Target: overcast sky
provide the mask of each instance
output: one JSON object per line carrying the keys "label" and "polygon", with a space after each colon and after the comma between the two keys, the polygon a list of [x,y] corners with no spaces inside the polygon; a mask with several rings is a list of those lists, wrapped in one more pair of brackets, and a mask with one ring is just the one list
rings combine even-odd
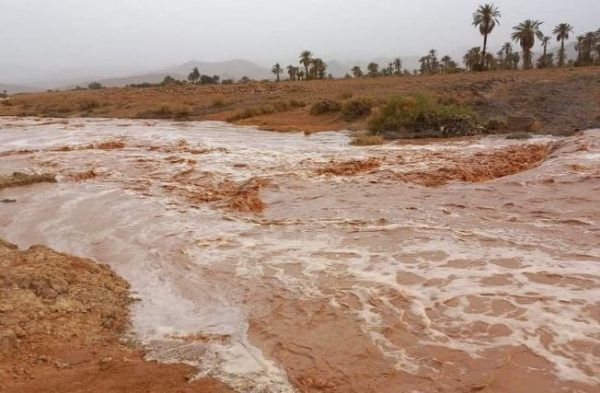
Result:
{"label": "overcast sky", "polygon": [[[238,58],[248,59],[265,66],[277,61],[286,64],[295,60],[302,49],[309,49],[324,59],[368,59],[380,56],[406,56],[421,55],[431,48],[437,48],[441,54],[454,53],[482,43],[478,31],[471,26],[473,10],[483,1],[459,0],[166,0],[0,0],[0,70],[39,68],[50,70],[72,68],[106,69],[106,73],[158,68],[191,60],[216,61]],[[532,18],[544,21],[543,30],[547,35],[558,22],[570,22],[579,33],[600,28],[600,0],[497,0],[502,13],[501,25],[490,38],[492,49],[508,40],[512,26],[525,19]]]}

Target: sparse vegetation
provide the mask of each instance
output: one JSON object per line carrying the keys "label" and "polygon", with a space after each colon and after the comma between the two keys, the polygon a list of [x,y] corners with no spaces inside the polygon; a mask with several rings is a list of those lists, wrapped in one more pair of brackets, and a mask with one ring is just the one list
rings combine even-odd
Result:
{"label": "sparse vegetation", "polygon": [[325,99],[317,102],[313,104],[310,110],[310,114],[314,115],[318,115],[322,114],[339,112],[342,108],[341,103],[330,99]]}
{"label": "sparse vegetation", "polygon": [[345,103],[344,104],[341,110],[343,116],[346,121],[353,121],[360,118],[365,117],[371,114],[371,111],[374,105],[374,101],[368,97],[358,97]]}
{"label": "sparse vegetation", "polygon": [[140,112],[136,116],[136,118],[145,119],[165,119],[184,120],[188,119],[191,114],[188,108],[183,107],[173,108],[168,105],[163,105],[158,108]]}
{"label": "sparse vegetation", "polygon": [[455,104],[442,103],[426,95],[416,94],[402,97],[392,97],[369,121],[369,128],[372,134],[379,135],[389,138],[407,138],[453,136],[479,134],[482,130],[477,121],[475,114],[469,107]]}
{"label": "sparse vegetation", "polygon": [[93,82],[88,85],[88,89],[92,90],[96,90],[103,89],[103,86],[98,82]]}
{"label": "sparse vegetation", "polygon": [[380,145],[384,143],[384,139],[382,135],[375,135],[363,132],[353,136],[351,144],[357,146],[365,146]]}

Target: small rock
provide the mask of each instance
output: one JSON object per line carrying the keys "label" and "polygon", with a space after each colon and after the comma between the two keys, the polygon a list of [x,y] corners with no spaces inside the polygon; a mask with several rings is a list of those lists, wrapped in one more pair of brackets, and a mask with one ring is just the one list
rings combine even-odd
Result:
{"label": "small rock", "polygon": [[71,365],[67,362],[65,362],[57,359],[57,360],[54,361],[55,366],[60,369],[64,369],[69,367]]}
{"label": "small rock", "polygon": [[110,366],[113,360],[113,358],[111,357],[103,357],[99,362],[99,366],[100,370],[107,370]]}

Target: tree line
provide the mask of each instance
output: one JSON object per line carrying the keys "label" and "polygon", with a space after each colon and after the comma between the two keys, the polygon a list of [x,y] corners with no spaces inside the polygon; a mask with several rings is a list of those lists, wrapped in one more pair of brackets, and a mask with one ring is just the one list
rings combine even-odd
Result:
{"label": "tree line", "polygon": [[[420,68],[411,72],[402,68],[402,60],[397,56],[392,62],[383,65],[373,62],[369,63],[364,71],[360,66],[354,65],[344,77],[353,78],[426,74],[448,74],[469,71],[481,71],[505,69],[524,69],[572,66],[600,65],[600,30],[585,33],[576,37],[577,58],[568,60],[566,54],[565,43],[574,33],[574,28],[568,23],[561,23],[554,27],[550,36],[543,33],[542,29],[543,21],[528,19],[513,27],[510,41],[506,42],[495,54],[488,52],[488,38],[500,23],[501,13],[498,7],[491,3],[479,6],[473,14],[472,25],[478,29],[483,38],[483,45],[473,47],[466,52],[463,57],[464,68],[448,55],[439,57],[436,49],[432,49],[424,56],[419,59]],[[309,50],[305,50],[300,53],[297,65],[290,64],[285,67],[276,62],[271,69],[278,83],[286,73],[289,81],[333,79],[332,75],[327,72],[327,64]],[[188,76],[187,81],[192,84],[231,84],[236,82],[231,79],[222,80],[216,75],[212,76],[201,74],[198,68],[194,68]],[[142,87],[185,83],[168,76],[159,84],[150,84],[128,85],[132,87]],[[548,46],[554,38],[561,45],[556,55],[548,52]],[[543,52],[537,59],[533,59],[532,49],[539,40]],[[244,76],[237,83],[246,83],[253,80]],[[513,42],[520,46],[520,51],[513,46]]]}

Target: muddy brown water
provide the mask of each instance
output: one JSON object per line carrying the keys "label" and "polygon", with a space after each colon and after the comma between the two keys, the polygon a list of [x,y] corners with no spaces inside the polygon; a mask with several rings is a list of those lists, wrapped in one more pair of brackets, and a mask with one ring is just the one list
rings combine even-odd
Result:
{"label": "muddy brown water", "polygon": [[[333,132],[310,135],[270,133],[216,122],[183,123],[80,119],[63,122],[5,118],[0,120],[0,172],[57,172],[58,184],[44,184],[1,190],[0,198],[17,199],[16,203],[0,204],[0,237],[24,247],[37,243],[108,264],[131,283],[137,301],[133,307],[133,331],[153,359],[197,365],[199,374],[217,377],[241,392],[600,392],[600,130],[564,139],[541,137],[526,141],[510,141],[497,137],[361,148],[350,146],[347,133]],[[396,180],[388,174],[431,168],[445,159],[528,143],[554,143],[555,149],[541,165],[528,171],[482,183],[454,182],[441,187],[425,187]],[[243,182],[252,178],[268,179],[269,185],[259,193],[266,207],[262,214],[229,210],[217,192],[223,182]],[[316,170],[331,161],[362,159],[381,159],[381,167],[353,176],[318,175]],[[124,142],[124,148],[90,148],[115,139]],[[189,196],[199,193],[213,197],[195,201]]]}

